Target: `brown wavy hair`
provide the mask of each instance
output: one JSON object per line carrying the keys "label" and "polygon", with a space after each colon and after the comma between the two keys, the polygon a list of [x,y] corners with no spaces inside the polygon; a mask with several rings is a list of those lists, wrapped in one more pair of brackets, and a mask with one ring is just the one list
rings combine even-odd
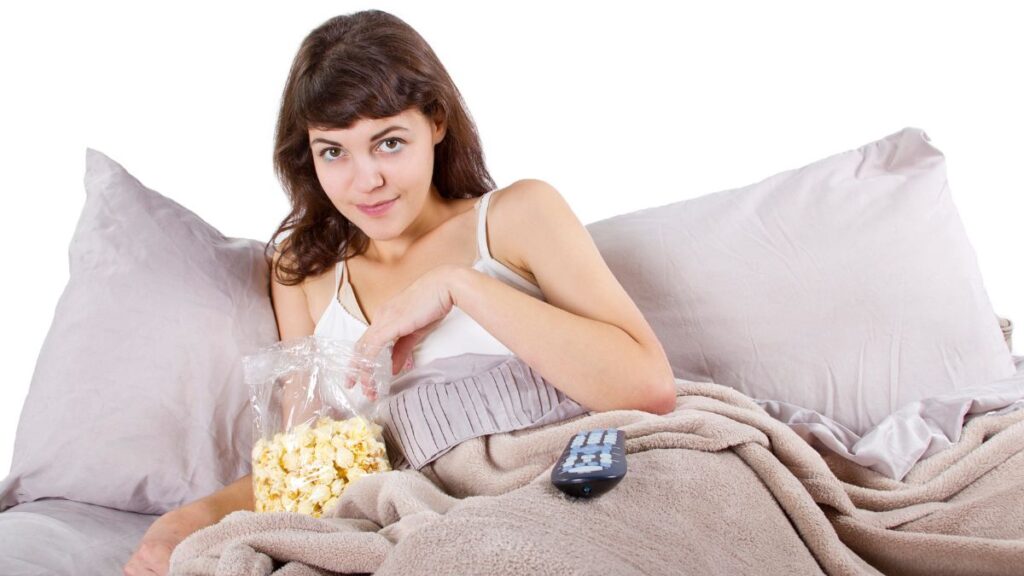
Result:
{"label": "brown wavy hair", "polygon": [[[447,121],[446,136],[435,147],[432,183],[444,198],[474,198],[496,187],[486,167],[478,131],[454,82],[428,43],[406,22],[382,10],[367,10],[330,18],[305,37],[294,59],[284,88],[276,126],[273,160],[275,172],[289,198],[291,209],[263,249],[269,265],[273,265],[274,251],[281,253],[272,272],[283,285],[295,285],[334,266],[340,260],[365,253],[369,238],[336,209],[321,186],[315,172],[308,129],[347,129],[360,119],[377,119],[395,116],[414,106],[429,119]],[[282,241],[276,239],[287,232]]]}

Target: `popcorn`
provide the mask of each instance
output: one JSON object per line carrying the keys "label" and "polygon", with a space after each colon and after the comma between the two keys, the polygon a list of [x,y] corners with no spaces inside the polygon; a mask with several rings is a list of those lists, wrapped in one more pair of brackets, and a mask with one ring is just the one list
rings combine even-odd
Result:
{"label": "popcorn", "polygon": [[262,438],[255,443],[252,453],[255,506],[256,512],[289,511],[320,517],[337,502],[348,485],[366,475],[391,469],[381,437],[382,426],[358,416],[338,422],[328,417],[320,417],[312,429],[306,422],[285,433],[277,433],[270,441]]}

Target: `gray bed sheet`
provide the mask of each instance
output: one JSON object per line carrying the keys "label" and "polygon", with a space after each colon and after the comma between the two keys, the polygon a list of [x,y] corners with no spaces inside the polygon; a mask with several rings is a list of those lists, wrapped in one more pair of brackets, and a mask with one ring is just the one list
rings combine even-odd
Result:
{"label": "gray bed sheet", "polygon": [[44,575],[109,576],[123,574],[123,568],[146,530],[160,516],[128,512],[62,499],[48,498],[18,505],[0,513],[0,576],[40,576]]}

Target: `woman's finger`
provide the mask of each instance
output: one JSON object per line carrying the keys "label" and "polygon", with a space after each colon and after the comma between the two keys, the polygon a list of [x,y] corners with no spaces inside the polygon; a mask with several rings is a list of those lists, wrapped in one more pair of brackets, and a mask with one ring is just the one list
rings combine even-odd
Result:
{"label": "woman's finger", "polygon": [[349,363],[349,375],[346,379],[346,388],[350,389],[357,384],[362,384],[365,378],[366,366],[368,362],[372,362],[375,356],[372,356],[374,347],[368,337],[371,334],[366,333],[357,341],[353,347],[354,356]]}
{"label": "woman's finger", "polygon": [[392,375],[397,375],[408,363],[406,355],[402,354],[397,354],[393,351],[392,364]]}

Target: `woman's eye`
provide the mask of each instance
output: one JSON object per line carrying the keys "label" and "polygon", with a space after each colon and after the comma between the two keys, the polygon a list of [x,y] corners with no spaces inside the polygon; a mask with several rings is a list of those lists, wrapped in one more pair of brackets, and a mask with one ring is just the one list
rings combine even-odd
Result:
{"label": "woman's eye", "polygon": [[326,160],[331,161],[338,157],[329,155],[329,151],[341,151],[337,148],[326,148],[321,151],[320,156]]}
{"label": "woman's eye", "polygon": [[[404,143],[401,139],[397,138],[389,138],[383,141],[382,142],[382,146],[383,145],[389,142],[401,143],[405,144]],[[393,151],[395,151],[402,148],[400,148],[388,147],[388,150]]]}

